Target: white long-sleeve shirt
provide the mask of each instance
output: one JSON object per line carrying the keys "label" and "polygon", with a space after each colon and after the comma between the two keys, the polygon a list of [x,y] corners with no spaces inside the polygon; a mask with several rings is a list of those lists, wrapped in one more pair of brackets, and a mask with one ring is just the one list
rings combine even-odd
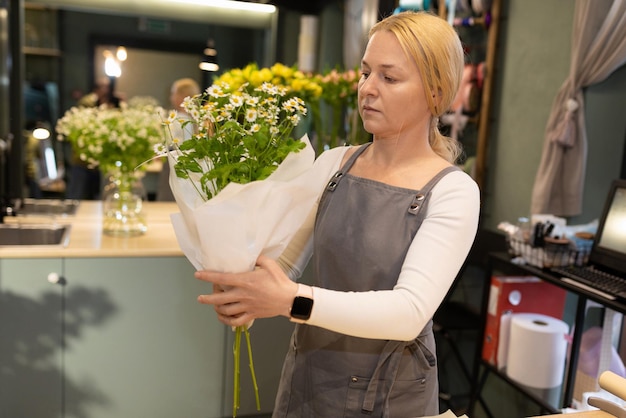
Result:
{"label": "white long-sleeve shirt", "polygon": [[[314,305],[307,324],[358,337],[407,341],[416,338],[438,308],[458,273],[472,245],[477,229],[480,206],[480,192],[474,180],[461,170],[445,175],[432,190],[425,218],[410,246],[396,284],[392,290],[360,292],[343,292],[313,287]],[[279,261],[291,278],[300,276],[312,253],[313,229],[317,207],[315,207],[302,228]],[[320,183],[320,196],[331,175],[338,170],[347,147],[331,149],[320,156],[316,162],[313,172]]]}

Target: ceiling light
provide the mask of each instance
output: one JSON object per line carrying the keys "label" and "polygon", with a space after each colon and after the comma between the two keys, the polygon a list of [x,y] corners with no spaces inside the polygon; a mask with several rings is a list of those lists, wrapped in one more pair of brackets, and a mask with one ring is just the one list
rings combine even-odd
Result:
{"label": "ceiling light", "polygon": [[219,70],[219,65],[215,63],[212,63],[204,61],[199,64],[199,68],[204,71],[213,72],[215,72]]}
{"label": "ceiling light", "polygon": [[111,57],[107,57],[105,61],[105,74],[110,77],[120,77],[121,75],[121,68],[118,61],[115,58]]}
{"label": "ceiling light", "polygon": [[32,134],[35,139],[42,140],[48,139],[50,136],[50,132],[48,129],[41,127],[37,127],[39,128],[34,129],[32,133]]}
{"label": "ceiling light", "polygon": [[276,7],[273,5],[254,3],[241,1],[225,0],[214,0],[210,1],[204,0],[170,0],[171,2],[197,5],[201,6],[220,7],[218,8],[237,10],[248,11],[271,14],[276,12]]}
{"label": "ceiling light", "polygon": [[217,51],[215,48],[215,43],[213,39],[209,39],[207,42],[207,48],[204,49],[204,53],[205,57],[204,61],[200,62],[199,67],[202,71],[215,72],[219,70],[219,66],[217,63]]}
{"label": "ceiling light", "polygon": [[126,60],[127,58],[127,51],[125,47],[121,46],[120,45],[117,49],[116,54],[117,59],[122,62]]}

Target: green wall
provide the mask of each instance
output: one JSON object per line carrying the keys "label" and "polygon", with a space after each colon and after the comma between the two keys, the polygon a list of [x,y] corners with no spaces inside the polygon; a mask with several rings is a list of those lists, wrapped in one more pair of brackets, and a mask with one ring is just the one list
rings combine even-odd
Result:
{"label": "green wall", "polygon": [[[496,96],[494,100],[493,123],[490,139],[487,179],[484,195],[484,226],[494,229],[500,221],[512,221],[529,214],[532,189],[542,150],[545,128],[553,100],[569,73],[572,25],[575,1],[566,0],[503,0],[503,15],[496,73]],[[585,223],[598,217],[610,182],[614,178],[619,177],[626,129],[626,68],[621,68],[604,82],[586,89],[586,114],[589,145],[584,193],[583,214],[569,220],[570,224]]]}

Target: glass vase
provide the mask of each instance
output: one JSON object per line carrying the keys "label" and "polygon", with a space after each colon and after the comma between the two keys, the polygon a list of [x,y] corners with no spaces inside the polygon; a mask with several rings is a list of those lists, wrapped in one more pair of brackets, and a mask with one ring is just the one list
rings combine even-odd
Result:
{"label": "glass vase", "polygon": [[143,211],[143,202],[146,196],[142,181],[135,172],[127,173],[122,173],[109,174],[108,182],[103,191],[103,233],[112,236],[130,237],[144,234],[148,230]]}

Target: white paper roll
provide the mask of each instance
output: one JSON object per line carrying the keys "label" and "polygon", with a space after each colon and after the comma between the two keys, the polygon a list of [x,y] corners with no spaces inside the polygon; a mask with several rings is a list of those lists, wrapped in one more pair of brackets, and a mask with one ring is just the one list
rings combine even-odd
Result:
{"label": "white paper roll", "polygon": [[512,311],[507,310],[501,315],[500,320],[500,327],[498,339],[497,356],[497,360],[496,362],[498,370],[506,369],[508,358],[509,345],[510,337],[510,331],[511,319],[513,315]]}
{"label": "white paper roll", "polygon": [[567,324],[560,320],[546,315],[533,313],[515,313],[511,320],[507,366],[507,375],[517,382],[530,387],[544,389],[556,387],[562,383],[567,349],[567,336],[569,328]]}

